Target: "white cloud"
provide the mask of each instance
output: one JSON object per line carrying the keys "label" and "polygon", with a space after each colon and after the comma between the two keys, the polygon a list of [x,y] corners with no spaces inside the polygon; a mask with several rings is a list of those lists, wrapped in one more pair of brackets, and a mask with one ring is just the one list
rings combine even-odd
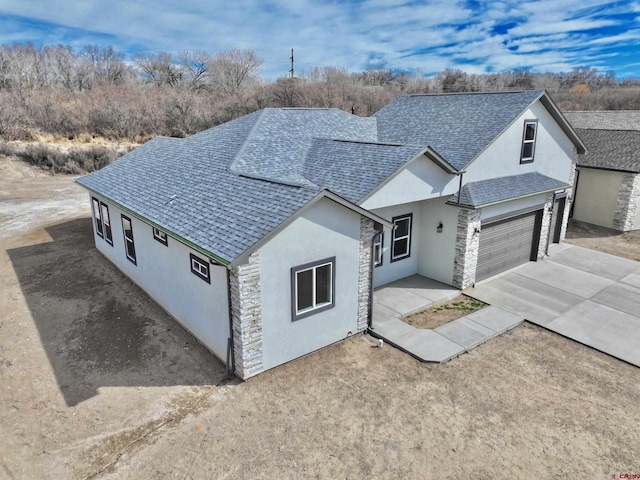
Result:
{"label": "white cloud", "polygon": [[[221,0],[202,2],[198,0],[112,0],[107,7],[103,1],[87,0],[80,2],[67,0],[42,0],[3,0],[0,10],[0,43],[30,40],[45,43],[69,43],[77,47],[90,43],[109,43],[119,50],[130,51],[136,49],[177,52],[183,49],[202,49],[215,53],[233,48],[251,48],[264,60],[263,74],[267,79],[287,74],[290,49],[295,48],[297,69],[308,69],[314,66],[343,66],[354,72],[366,68],[372,58],[394,68],[421,69],[428,73],[440,71],[447,67],[462,68],[470,72],[511,70],[518,68],[559,71],[590,63],[596,64],[604,58],[600,48],[640,46],[636,17],[640,9],[640,2],[626,3],[601,0],[552,0],[479,2],[474,12],[464,0],[431,0],[419,2],[406,0],[371,0],[332,2],[320,0],[246,0],[233,2]],[[32,24],[11,24],[10,15],[61,26],[43,30]]]}

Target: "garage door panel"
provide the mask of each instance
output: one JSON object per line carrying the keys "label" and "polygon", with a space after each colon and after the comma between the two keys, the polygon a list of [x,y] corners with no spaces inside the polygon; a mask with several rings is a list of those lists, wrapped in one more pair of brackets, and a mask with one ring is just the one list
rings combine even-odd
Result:
{"label": "garage door panel", "polygon": [[514,267],[530,260],[532,252],[537,211],[525,215],[482,226],[476,275],[476,281],[478,281]]}

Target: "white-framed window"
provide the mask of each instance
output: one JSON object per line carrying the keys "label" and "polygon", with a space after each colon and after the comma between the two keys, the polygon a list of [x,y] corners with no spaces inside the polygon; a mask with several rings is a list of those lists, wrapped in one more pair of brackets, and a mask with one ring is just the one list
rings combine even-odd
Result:
{"label": "white-framed window", "polygon": [[166,246],[168,245],[168,241],[166,233],[154,227],[153,228],[153,235],[154,239],[163,244]]}
{"label": "white-framed window", "polygon": [[380,231],[375,234],[373,238],[373,255],[374,267],[382,266],[383,262],[383,258],[384,236],[384,232]]}
{"label": "white-framed window", "polygon": [[394,227],[392,233],[391,258],[391,262],[401,260],[410,257],[411,245],[412,219],[412,213],[401,215],[402,216],[393,217],[392,220]]}
{"label": "white-framed window", "polygon": [[100,202],[96,198],[92,197],[92,208],[95,222],[96,232],[100,237],[104,238],[102,217],[101,214]]}
{"label": "white-framed window", "polygon": [[125,247],[126,256],[132,263],[137,264],[134,238],[133,236],[132,223],[130,218],[125,216],[126,215],[121,215]]}
{"label": "white-framed window", "polygon": [[193,254],[190,254],[191,271],[196,275],[204,280],[208,283],[210,283],[210,270],[208,261],[205,260]]}
{"label": "white-framed window", "polygon": [[113,245],[112,231],[110,221],[110,217],[108,207],[104,202],[100,202],[101,209],[102,215],[102,219],[104,230],[104,237],[107,242],[111,245]]}
{"label": "white-framed window", "polygon": [[520,163],[530,163],[534,161],[535,147],[537,132],[538,120],[525,120],[524,125],[523,140],[521,152],[521,158]]}
{"label": "white-framed window", "polygon": [[322,260],[291,268],[292,312],[292,320],[298,320],[307,316],[335,307],[335,257],[331,257]]}

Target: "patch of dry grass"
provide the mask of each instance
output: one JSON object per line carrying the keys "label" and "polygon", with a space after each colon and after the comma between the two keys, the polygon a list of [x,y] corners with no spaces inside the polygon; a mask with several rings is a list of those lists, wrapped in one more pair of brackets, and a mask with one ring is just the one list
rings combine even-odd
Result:
{"label": "patch of dry grass", "polygon": [[485,303],[463,295],[460,295],[454,299],[439,305],[408,316],[404,318],[405,322],[417,328],[426,329],[433,329],[458,318],[468,315],[485,307]]}

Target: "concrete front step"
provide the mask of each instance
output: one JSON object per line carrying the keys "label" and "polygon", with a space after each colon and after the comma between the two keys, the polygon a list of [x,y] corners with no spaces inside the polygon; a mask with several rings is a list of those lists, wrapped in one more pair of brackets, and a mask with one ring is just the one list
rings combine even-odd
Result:
{"label": "concrete front step", "polygon": [[404,322],[395,316],[390,316],[391,310],[381,309],[374,313],[373,328],[368,331],[372,336],[379,338],[423,362],[443,363],[522,323],[524,319],[494,306],[487,306],[481,310],[447,323],[433,330],[416,328]]}

